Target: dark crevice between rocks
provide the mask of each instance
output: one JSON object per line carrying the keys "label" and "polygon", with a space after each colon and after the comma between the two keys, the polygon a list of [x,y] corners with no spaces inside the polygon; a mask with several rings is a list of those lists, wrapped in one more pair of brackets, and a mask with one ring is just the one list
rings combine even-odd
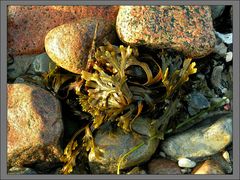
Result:
{"label": "dark crevice between rocks", "polygon": [[225,8],[221,16],[217,17],[213,22],[213,27],[214,25],[215,30],[221,33],[231,33],[232,31],[232,25],[230,12],[231,6],[225,6]]}

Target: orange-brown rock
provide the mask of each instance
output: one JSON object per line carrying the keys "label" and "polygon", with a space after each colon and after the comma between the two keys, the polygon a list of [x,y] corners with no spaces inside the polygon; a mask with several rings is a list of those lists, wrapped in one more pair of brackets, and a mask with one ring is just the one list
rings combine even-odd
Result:
{"label": "orange-brown rock", "polygon": [[118,10],[118,6],[8,6],[8,50],[11,55],[34,54],[38,54],[44,52],[44,39],[47,32],[57,26],[77,20],[88,17],[99,17],[103,18],[110,22],[115,23],[116,18]]}

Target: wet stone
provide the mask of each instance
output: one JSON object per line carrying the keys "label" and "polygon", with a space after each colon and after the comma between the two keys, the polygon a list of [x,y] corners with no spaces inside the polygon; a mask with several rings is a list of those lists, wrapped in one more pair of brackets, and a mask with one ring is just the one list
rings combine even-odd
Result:
{"label": "wet stone", "polygon": [[181,170],[178,166],[177,163],[171,160],[163,158],[157,158],[159,159],[154,159],[150,162],[148,164],[148,173],[151,174],[168,175],[174,175],[181,174]]}
{"label": "wet stone", "polygon": [[200,110],[207,108],[211,105],[210,104],[207,98],[202,94],[198,92],[194,92],[192,93],[188,95],[187,95],[186,99],[188,100],[188,113],[189,111],[190,115],[194,115],[198,113],[199,111],[200,113]]}
{"label": "wet stone", "polygon": [[216,174],[214,175],[219,174],[225,174],[223,170],[219,164],[217,164],[219,163],[213,160],[207,160],[205,161],[204,162],[199,164],[198,166],[193,169],[192,174]]}
{"label": "wet stone", "polygon": [[211,8],[211,12],[213,20],[214,20],[222,15],[223,12],[225,8],[225,5],[214,5],[210,6]]}
{"label": "wet stone", "polygon": [[36,56],[37,55],[22,55],[24,56],[19,56],[13,57],[13,64],[12,62],[9,66],[8,64],[7,71],[7,75],[8,79],[15,79],[20,76],[26,74],[31,67],[31,65],[34,60]]}
{"label": "wet stone", "polygon": [[[151,136],[153,132],[150,132],[155,128],[150,128],[150,121],[142,118],[134,120],[133,126],[136,129],[143,129],[141,134],[133,132],[129,133],[124,132],[121,128],[113,129],[108,124],[104,124],[96,133],[95,138],[96,147],[103,153],[98,158],[94,152],[90,152],[89,157],[89,165],[93,174],[97,174],[114,173],[114,175],[117,171],[117,168],[119,157],[127,153],[133,148],[143,142],[147,142],[145,144],[135,151],[130,154],[121,164],[120,169],[124,169],[130,167],[138,165],[149,160],[155,151],[158,145],[159,141],[156,139],[148,140],[149,136]],[[142,126],[140,127],[136,128],[136,126]],[[134,123],[141,121],[140,123]]]}
{"label": "wet stone", "polygon": [[60,141],[63,131],[63,125],[61,117],[61,109],[59,101],[47,91],[36,86],[21,83],[21,84],[7,84],[8,96],[8,110],[7,115],[8,119],[7,154],[8,159],[7,161],[8,169],[14,166],[19,167],[33,165],[37,167],[41,171],[49,170],[52,167],[56,166],[62,153],[62,150],[60,146]]}
{"label": "wet stone", "polygon": [[30,168],[22,167],[13,167],[9,169],[7,174],[10,175],[33,175],[38,173],[34,170]]}
{"label": "wet stone", "polygon": [[133,169],[128,172],[127,171],[127,175],[143,175],[147,174],[146,171],[138,167],[134,167]]}
{"label": "wet stone", "polygon": [[49,72],[49,70],[55,67],[55,63],[50,59],[46,53],[41,53],[43,54],[31,55],[27,55],[17,56],[13,57],[13,63],[9,64],[7,68],[7,75],[8,79],[13,80],[21,76],[30,75],[41,75],[42,73]]}
{"label": "wet stone", "polygon": [[103,39],[106,38],[108,41],[113,42],[116,36],[114,29],[113,23],[109,22],[104,19],[96,18],[93,19],[87,18],[81,20],[59,26],[49,31],[45,38],[45,48],[48,55],[56,64],[69,71],[80,75],[81,70],[86,68],[87,60],[90,51],[94,35],[96,24],[99,23],[97,31],[96,46],[97,46],[103,43]]}
{"label": "wet stone", "polygon": [[229,145],[232,141],[232,114],[230,113],[226,115],[223,115],[215,121],[212,117],[205,120],[201,124],[182,132],[167,138],[160,144],[161,148],[165,153],[165,154],[173,159],[178,159],[183,157],[188,158],[192,160],[198,160],[205,157],[215,154],[222,150]]}
{"label": "wet stone", "polygon": [[209,6],[120,6],[116,23],[116,28],[119,38],[125,43],[138,46],[143,45],[152,48],[169,48],[183,52],[186,56],[194,58],[200,58],[212,53],[216,39],[214,34],[211,14],[211,10]]}
{"label": "wet stone", "polygon": [[51,60],[47,54],[48,53],[43,53],[39,55],[37,55],[32,64],[32,68],[35,73],[44,73],[48,72],[56,66],[54,62]]}

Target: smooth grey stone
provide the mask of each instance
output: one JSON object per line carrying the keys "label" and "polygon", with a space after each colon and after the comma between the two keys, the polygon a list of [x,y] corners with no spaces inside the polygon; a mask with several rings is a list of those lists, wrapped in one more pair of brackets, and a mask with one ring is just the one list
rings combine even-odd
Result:
{"label": "smooth grey stone", "polygon": [[[162,142],[161,147],[165,154],[173,159],[177,160],[179,158],[190,158],[191,160],[195,160],[209,156],[217,153],[222,150],[229,145],[232,141],[232,115],[230,112],[229,114],[222,116],[215,121],[211,124],[207,123],[207,124],[202,123],[202,124],[190,129],[183,132],[167,138]],[[211,121],[212,120],[208,119],[205,121]]]}

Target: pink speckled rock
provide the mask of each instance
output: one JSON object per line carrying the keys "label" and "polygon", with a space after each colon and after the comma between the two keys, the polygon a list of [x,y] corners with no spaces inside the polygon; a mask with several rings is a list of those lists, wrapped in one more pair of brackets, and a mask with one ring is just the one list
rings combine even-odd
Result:
{"label": "pink speckled rock", "polygon": [[32,164],[39,165],[43,169],[55,166],[59,159],[62,153],[62,149],[60,147],[60,140],[63,130],[63,125],[61,117],[61,110],[59,101],[47,91],[35,86],[24,84],[7,84],[8,96],[8,100],[7,125],[8,129],[7,140],[7,158],[8,167],[14,166],[19,167]]}
{"label": "pink speckled rock", "polygon": [[8,6],[8,50],[11,55],[34,54],[39,54],[44,52],[44,39],[47,32],[57,26],[77,20],[88,17],[96,17],[103,18],[110,22],[115,23],[118,10],[118,6]]}
{"label": "pink speckled rock", "polygon": [[212,23],[211,10],[209,6],[120,6],[116,23],[116,28],[119,38],[124,42],[130,45],[139,46],[137,45],[142,45],[157,49],[168,48],[183,52],[187,56],[193,58],[200,58],[210,54],[213,50],[216,41]]}

